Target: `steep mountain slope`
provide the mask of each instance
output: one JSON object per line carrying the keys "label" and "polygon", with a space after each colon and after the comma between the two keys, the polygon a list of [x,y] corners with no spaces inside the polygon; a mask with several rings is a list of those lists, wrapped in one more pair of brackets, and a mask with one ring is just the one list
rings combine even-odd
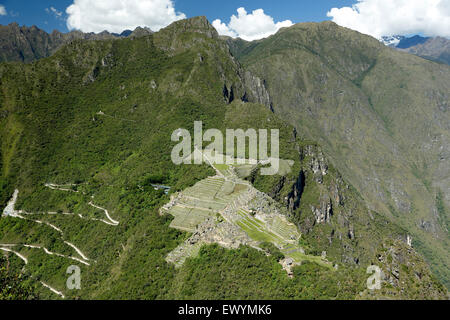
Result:
{"label": "steep mountain slope", "polygon": [[[76,40],[64,46],[51,57],[28,64],[18,63],[0,63],[0,209],[9,215],[0,218],[0,247],[19,268],[23,265],[40,284],[40,298],[104,298],[151,299],[174,298],[260,299],[343,298],[446,298],[446,291],[429,271],[427,266],[407,243],[407,231],[374,211],[368,210],[358,193],[334,168],[316,144],[302,139],[303,129],[297,131],[270,111],[270,100],[260,80],[244,70],[230,53],[229,48],[205,18],[201,17],[177,22],[155,34],[134,38],[91,41]],[[168,214],[159,215],[161,207],[168,204],[176,194],[217,173],[207,165],[174,165],[170,158],[174,142],[170,139],[175,129],[184,128],[193,131],[194,121],[202,121],[206,128],[280,129],[280,157],[295,161],[290,172],[283,175],[262,176],[253,170],[247,177],[248,182],[275,200],[303,235],[298,244],[305,252],[295,252],[303,264],[293,267],[291,279],[279,262],[283,254],[273,243],[258,243],[259,247],[243,246],[230,250],[214,244],[205,245],[179,268],[168,262],[168,255],[193,235],[170,227],[174,219]],[[384,271],[383,290],[373,293],[366,291],[366,266],[377,263]],[[66,289],[67,267],[78,264],[82,273],[81,292]],[[162,186],[170,187],[169,195],[161,190]]]}
{"label": "steep mountain slope", "polygon": [[27,277],[26,273],[20,270],[16,266],[12,266],[10,262],[7,258],[0,256],[0,284],[2,289],[0,292],[0,300],[32,300],[37,298],[33,291],[35,289]]}
{"label": "steep mountain slope", "polygon": [[429,38],[426,42],[405,48],[406,52],[417,55],[426,59],[450,65],[450,40],[442,37],[437,37],[433,38]]}
{"label": "steep mountain slope", "polygon": [[383,37],[381,40],[384,44],[393,48],[416,55],[429,60],[450,65],[450,40],[442,37],[423,37],[416,35],[417,36],[409,37],[401,36]]}
{"label": "steep mountain slope", "polygon": [[372,209],[390,217],[409,230],[413,237],[413,243],[428,259],[437,275],[449,285],[450,274],[448,266],[450,265],[448,224],[450,201],[450,136],[449,117],[450,67],[432,62],[385,47],[378,40],[338,26],[330,22],[318,24],[300,24],[280,30],[276,35],[261,41],[246,43],[239,40],[228,40],[232,51],[248,69],[265,81],[274,112],[295,126],[299,133],[318,142],[336,167],[358,190]]}
{"label": "steep mountain slope", "polygon": [[58,49],[63,45],[77,39],[92,40],[98,40],[111,39],[120,37],[148,35],[151,31],[146,28],[138,28],[133,32],[128,30],[119,35],[106,32],[106,31],[98,34],[90,33],[83,33],[79,31],[74,31],[67,33],[62,33],[56,30],[50,34],[34,26],[29,28],[24,26],[20,27],[17,23],[12,23],[7,26],[0,25],[0,62],[16,61],[29,62],[39,59],[51,56]]}

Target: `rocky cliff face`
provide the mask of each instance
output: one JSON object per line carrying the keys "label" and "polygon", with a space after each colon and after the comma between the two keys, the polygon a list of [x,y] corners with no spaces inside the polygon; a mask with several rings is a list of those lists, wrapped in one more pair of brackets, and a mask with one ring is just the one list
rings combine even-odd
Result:
{"label": "rocky cliff face", "polygon": [[[345,270],[362,269],[377,257],[377,252],[389,241],[406,241],[408,233],[386,218],[367,208],[363,198],[340,175],[325,151],[317,145],[299,138],[305,134],[303,126],[295,129],[261,106],[236,101],[257,101],[279,113],[283,110],[282,98],[271,93],[273,80],[257,73],[249,74],[244,66],[230,54],[230,49],[204,17],[177,22],[148,37],[106,41],[75,41],[64,46],[54,56],[31,64],[9,63],[0,64],[1,84],[0,119],[1,153],[0,200],[11,196],[15,186],[24,190],[18,205],[30,212],[46,212],[54,207],[63,212],[89,213],[92,221],[64,215],[54,222],[67,232],[68,241],[86,244],[86,254],[95,261],[86,272],[86,286],[80,294],[84,298],[109,298],[123,297],[125,287],[136,297],[162,298],[168,286],[189,285],[189,281],[181,283],[185,269],[178,273],[164,262],[165,255],[187,238],[168,228],[169,221],[157,214],[160,205],[168,200],[163,192],[155,191],[149,181],[166,179],[172,190],[180,190],[211,174],[203,166],[175,166],[170,160],[172,132],[178,128],[188,128],[199,118],[212,128],[255,127],[262,124],[281,129],[283,158],[295,160],[291,173],[285,176],[254,177],[256,184],[290,210],[287,217],[303,232],[300,245],[309,253],[329,259]],[[373,59],[355,58],[352,51],[341,48],[337,55],[331,48],[326,59],[336,62],[356,60],[355,66],[340,66],[339,71],[356,79],[369,70]],[[60,234],[46,225],[30,225],[22,227],[20,236],[25,239],[31,233],[36,234],[36,241],[48,242],[55,251],[65,248],[69,255],[72,249],[59,242]],[[83,181],[82,186],[68,198],[43,187],[49,180],[58,182]],[[102,203],[120,223],[117,227],[103,226],[96,211],[83,204],[91,201]],[[28,264],[38,274],[47,277],[63,290],[65,282],[53,279],[56,269],[64,275],[66,264],[61,262],[48,269],[45,264]],[[306,80],[316,80],[323,85],[329,83],[331,71],[313,70],[303,84],[312,96],[313,90]],[[9,221],[0,219],[0,237],[4,244],[17,238]],[[254,249],[251,260],[245,260],[247,253],[230,259],[244,271],[262,254]],[[34,251],[29,254],[36,261],[53,258]],[[233,285],[241,287],[250,282],[238,282],[228,269],[222,273],[233,277]],[[304,95],[295,85],[283,94]],[[255,273],[266,274],[269,269],[256,264]],[[197,278],[202,279],[207,275],[199,262]],[[318,114],[311,104],[303,110],[306,114]],[[312,97],[318,107],[324,104],[322,97]],[[250,285],[268,285],[259,278]],[[361,286],[350,281],[341,286]],[[213,257],[215,265],[221,265],[221,260]],[[228,290],[221,298],[232,296]],[[275,282],[281,278],[275,277],[268,281]],[[436,292],[437,285],[430,288]]]}
{"label": "rocky cliff face", "polygon": [[[15,23],[5,26],[0,26],[0,61],[16,61],[29,62],[44,57],[49,56],[55,48],[55,46],[49,34],[35,27],[28,28],[24,27],[19,27],[19,25]],[[55,41],[59,41],[58,36],[56,34]]]}
{"label": "rocky cliff face", "polygon": [[78,31],[74,31],[67,33],[62,33],[56,30],[49,34],[35,26],[29,28],[24,26],[20,27],[17,23],[13,23],[6,26],[0,26],[0,62],[15,61],[26,62],[26,63],[50,56],[56,52],[61,46],[75,40],[102,40],[118,38],[130,36],[135,37],[143,36],[153,33],[147,28],[138,28],[133,32],[118,34],[113,34],[105,31],[98,34],[92,33],[85,33]]}
{"label": "rocky cliff face", "polygon": [[[299,135],[318,142],[327,157],[349,183],[355,187],[370,209],[398,222],[414,236],[416,244],[432,265],[436,273],[444,279],[450,279],[448,245],[450,240],[444,222],[448,219],[450,199],[447,195],[450,188],[449,171],[450,121],[448,116],[450,72],[449,66],[428,61],[384,46],[378,40],[338,26],[330,22],[318,24],[299,24],[281,31],[267,39],[249,43],[237,40],[231,49],[244,67],[264,82],[276,114],[295,126]],[[322,173],[321,156],[311,164],[318,182],[327,177]],[[443,201],[438,207],[436,198],[441,192]]]}
{"label": "rocky cliff face", "polygon": [[[437,279],[426,271],[427,267],[423,260],[414,255],[413,249],[402,241],[395,241],[384,244],[377,254],[377,260],[373,263],[381,265],[381,290],[366,290],[360,293],[360,298],[369,299],[387,299],[394,296],[398,299],[412,299],[412,295],[420,291],[423,299],[438,299],[443,297],[447,294],[445,287],[438,283]],[[430,290],[430,288],[438,288],[438,290]]]}
{"label": "rocky cliff face", "polygon": [[[363,290],[358,297],[363,299],[396,298],[411,299],[411,292],[422,297],[444,298],[447,291],[430,273],[427,265],[413,247],[411,238],[406,230],[399,228],[392,222],[375,212],[368,209],[355,189],[350,186],[327,160],[319,146],[312,144],[297,145],[293,146],[298,152],[299,169],[288,176],[280,177],[273,182],[269,194],[283,203],[288,210],[289,219],[295,222],[302,233],[300,242],[306,254],[321,255],[336,262],[335,268],[365,268],[372,264],[383,269],[381,279],[383,290],[376,292]],[[418,270],[416,275],[412,270]]]}
{"label": "rocky cliff face", "polygon": [[245,71],[243,79],[246,89],[245,95],[243,98],[244,101],[249,101],[261,104],[271,109],[273,113],[273,105],[270,99],[269,93],[267,91],[265,82],[248,71]]}
{"label": "rocky cliff face", "polygon": [[[227,70],[221,70],[221,78],[224,79],[224,83],[222,91],[224,99],[228,104],[236,100],[247,102],[259,103],[271,108],[272,104],[264,81],[254,75],[249,71],[243,69],[239,61],[230,55],[230,50],[228,45],[220,40],[221,57],[217,55],[216,59],[223,59],[223,57],[231,57],[234,71],[237,77],[231,82],[226,80],[224,74]],[[202,34],[211,39],[219,40],[219,35],[209,22],[204,15],[187,20],[178,21],[163,29],[155,35],[155,42],[158,47],[172,55],[188,50],[195,44],[186,34],[193,34],[195,33]],[[201,62],[203,57],[199,54],[198,58]],[[202,41],[198,39],[195,41]]]}

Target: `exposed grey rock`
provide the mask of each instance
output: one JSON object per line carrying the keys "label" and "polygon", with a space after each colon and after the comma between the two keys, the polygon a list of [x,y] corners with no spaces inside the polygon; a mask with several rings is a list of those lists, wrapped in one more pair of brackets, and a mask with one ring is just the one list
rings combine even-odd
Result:
{"label": "exposed grey rock", "polygon": [[291,191],[288,196],[288,204],[287,206],[289,210],[293,211],[297,209],[300,205],[301,199],[304,191],[306,180],[305,174],[303,170],[301,170],[298,176],[297,180],[294,184]]}
{"label": "exposed grey rock", "polygon": [[15,211],[15,206],[19,192],[16,188],[12,197],[9,201],[7,205],[4,209],[3,212],[3,216],[15,216],[17,213],[16,209]]}
{"label": "exposed grey rock", "polygon": [[310,165],[313,172],[315,176],[316,181],[319,183],[323,183],[323,178],[328,172],[328,165],[322,152],[319,147],[309,146],[306,149],[305,155],[311,157]]}
{"label": "exposed grey rock", "polygon": [[134,38],[145,36],[147,36],[153,34],[153,32],[150,28],[146,27],[142,28],[143,27],[138,27],[127,37]]}
{"label": "exposed grey rock", "polygon": [[320,207],[317,207],[311,206],[311,209],[314,215],[317,224],[326,223],[330,221],[332,214],[332,204],[331,199],[327,198],[329,199],[322,199],[320,203]]}
{"label": "exposed grey rock", "polygon": [[246,100],[252,102],[259,103],[266,106],[268,108],[274,108],[271,102],[270,97],[265,85],[265,82],[248,71],[244,72],[244,81],[246,89],[243,100]]}
{"label": "exposed grey rock", "polygon": [[354,229],[352,225],[351,224],[349,231],[348,230],[348,235],[349,239],[353,240],[354,239],[355,239]]}
{"label": "exposed grey rock", "polygon": [[410,247],[412,247],[412,237],[409,235],[407,235],[407,245]]}
{"label": "exposed grey rock", "polygon": [[[61,47],[76,40],[99,40],[118,39],[127,37],[128,33],[116,34],[105,31],[98,33],[84,33],[80,31],[74,31],[66,33],[62,33],[56,30],[50,34],[34,26],[30,27],[20,26],[16,23],[12,23],[6,26],[0,26],[0,62],[16,61],[27,62],[31,62],[35,60],[51,56]],[[139,27],[128,36],[134,38],[151,34],[151,29]]]}

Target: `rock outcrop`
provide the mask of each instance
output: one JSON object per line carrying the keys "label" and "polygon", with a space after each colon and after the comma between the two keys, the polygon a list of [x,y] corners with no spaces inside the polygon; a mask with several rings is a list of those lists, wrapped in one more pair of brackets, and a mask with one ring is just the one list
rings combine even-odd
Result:
{"label": "rock outcrop", "polygon": [[329,198],[325,198],[320,201],[320,206],[318,207],[315,206],[311,206],[311,210],[313,213],[317,224],[325,223],[329,222],[333,213],[332,208],[332,203],[330,199]]}
{"label": "rock outcrop", "polygon": [[244,80],[246,91],[242,100],[248,103],[248,101],[261,104],[269,108],[273,108],[270,98],[269,94],[266,88],[265,81],[257,77],[248,71],[245,71],[244,76]]}
{"label": "rock outcrop", "polygon": [[6,26],[0,25],[0,62],[18,61],[28,63],[39,59],[48,57],[52,55],[62,46],[75,40],[103,40],[130,37],[139,37],[148,35],[152,33],[151,29],[138,27],[132,32],[124,32],[120,34],[116,34],[105,31],[97,34],[93,33],[84,33],[80,31],[74,31],[67,33],[62,33],[56,30],[50,34],[34,26],[30,27],[20,26],[16,23],[12,23]]}

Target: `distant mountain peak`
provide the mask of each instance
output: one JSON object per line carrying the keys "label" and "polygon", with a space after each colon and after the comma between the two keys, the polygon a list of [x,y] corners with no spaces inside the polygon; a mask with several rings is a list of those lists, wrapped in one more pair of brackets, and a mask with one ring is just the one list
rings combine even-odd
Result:
{"label": "distant mountain peak", "polygon": [[396,47],[402,49],[406,49],[424,43],[430,39],[430,37],[424,37],[417,35],[407,38],[405,36],[399,43]]}
{"label": "distant mountain peak", "polygon": [[395,47],[406,37],[398,35],[394,35],[392,36],[385,36],[381,37],[380,42],[381,42],[387,46],[391,47]]}
{"label": "distant mountain peak", "polygon": [[76,30],[67,33],[63,33],[57,30],[53,30],[50,34],[42,30],[35,26],[30,27],[24,26],[19,26],[18,23],[14,22],[6,26],[0,24],[0,62],[15,61],[29,62],[52,55],[55,51],[68,42],[78,39],[89,40],[101,40],[114,38],[137,37],[145,36],[153,33],[148,27],[137,27],[134,31],[126,30],[119,34],[111,33],[106,30],[96,34],[92,32],[86,33]]}
{"label": "distant mountain peak", "polygon": [[426,59],[441,63],[450,64],[450,40],[442,37],[425,37],[418,35],[416,35],[409,37],[398,35],[392,36],[384,36],[379,39],[382,43],[389,47],[419,56]]}
{"label": "distant mountain peak", "polygon": [[213,27],[205,16],[200,16],[191,18],[180,20],[174,22],[162,30],[176,33],[191,32],[199,33],[204,34],[211,38],[218,38],[219,36],[217,30]]}
{"label": "distant mountain peak", "polygon": [[410,37],[399,35],[393,35],[391,36],[384,36],[379,39],[379,40],[387,46],[402,49],[406,49],[424,43],[430,39],[430,37],[423,37],[419,35],[415,35]]}

